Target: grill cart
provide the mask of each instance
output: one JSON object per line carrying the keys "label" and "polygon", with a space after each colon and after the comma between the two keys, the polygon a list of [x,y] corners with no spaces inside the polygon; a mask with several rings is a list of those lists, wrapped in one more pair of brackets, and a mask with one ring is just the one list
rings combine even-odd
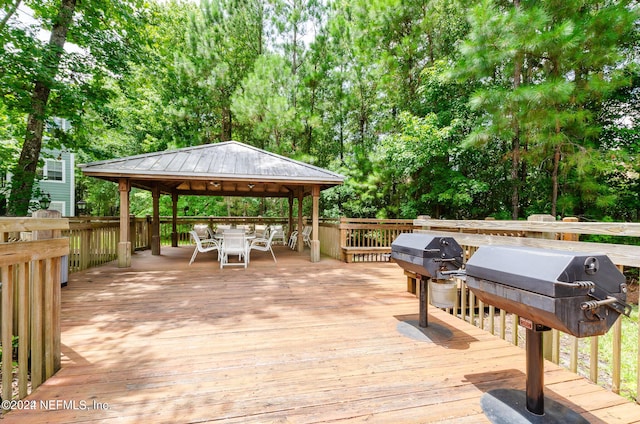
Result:
{"label": "grill cart", "polygon": [[[466,282],[470,290],[482,301],[518,315],[520,325],[526,328],[526,393],[514,390],[502,390],[487,393],[482,399],[483,409],[493,423],[536,422],[586,423],[582,416],[547,398],[548,406],[545,410],[545,399],[543,393],[543,358],[542,333],[553,328],[578,337],[604,335],[621,314],[629,315],[631,307],[625,303],[627,290],[624,277],[607,256],[521,247],[484,246],[479,248],[466,264]],[[522,403],[526,403],[526,411],[517,411]]]}
{"label": "grill cart", "polygon": [[428,288],[430,284],[432,295],[432,303],[439,307],[452,307],[455,300],[455,294],[458,284],[449,278],[449,272],[456,271],[462,266],[463,250],[453,237],[436,237],[425,234],[413,233],[403,233],[398,236],[391,245],[392,249],[391,258],[406,271],[416,273],[416,278],[419,282],[419,326],[423,328],[428,326],[427,310],[428,306]]}

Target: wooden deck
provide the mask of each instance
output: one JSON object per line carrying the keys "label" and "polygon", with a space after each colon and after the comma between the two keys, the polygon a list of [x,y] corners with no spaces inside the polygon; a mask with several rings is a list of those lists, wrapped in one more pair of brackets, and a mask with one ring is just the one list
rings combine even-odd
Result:
{"label": "wooden deck", "polygon": [[[433,342],[417,341],[400,333],[397,327],[417,317],[417,299],[406,292],[406,279],[397,264],[344,263],[324,258],[318,263],[309,263],[308,252],[298,255],[280,246],[276,251],[279,261],[275,265],[268,253],[256,252],[248,269],[219,269],[213,255],[199,255],[192,267],[187,265],[192,248],[163,248],[161,257],[152,257],[148,251],[133,256],[132,268],[120,269],[111,264],[70,275],[69,285],[62,292],[62,369],[27,398],[34,410],[15,410],[5,415],[3,424],[56,422],[173,423],[215,422],[234,423],[304,423],[317,422],[424,423],[428,422],[477,423],[488,422],[481,409],[480,397],[489,390],[499,388],[525,388],[525,351],[432,307],[429,311]],[[545,369],[545,394],[578,412],[592,423],[640,423],[640,407],[548,362]],[[453,337],[447,341],[445,332],[450,331]]]}

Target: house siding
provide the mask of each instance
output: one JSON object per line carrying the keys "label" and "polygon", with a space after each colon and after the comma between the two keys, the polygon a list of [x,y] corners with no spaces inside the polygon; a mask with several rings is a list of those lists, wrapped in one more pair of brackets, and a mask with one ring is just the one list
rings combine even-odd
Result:
{"label": "house siding", "polygon": [[[48,158],[44,159],[43,179],[39,181],[39,186],[41,190],[51,196],[52,205],[51,209],[56,209],[60,208],[63,216],[75,216],[74,208],[75,202],[75,177],[74,173],[75,165],[75,154],[63,151],[46,151]],[[51,181],[46,179],[47,173],[54,163],[58,162],[58,156],[62,165],[62,181]]]}

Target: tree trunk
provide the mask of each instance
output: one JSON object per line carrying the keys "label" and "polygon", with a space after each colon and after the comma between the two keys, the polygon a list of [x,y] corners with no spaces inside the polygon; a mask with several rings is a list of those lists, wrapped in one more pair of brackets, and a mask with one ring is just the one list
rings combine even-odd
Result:
{"label": "tree trunk", "polygon": [[22,0],[18,0],[14,3],[13,3],[9,10],[7,11],[5,16],[0,23],[0,32],[2,32],[7,23],[12,16],[14,15],[18,8]]}
{"label": "tree trunk", "polygon": [[221,141],[227,141],[232,140],[232,114],[230,106],[224,105],[222,111],[222,116]]}
{"label": "tree trunk", "polygon": [[[559,180],[558,176],[559,170],[559,165],[561,158],[561,145],[559,142],[555,147],[553,166],[552,177],[552,196],[551,215],[556,216],[557,208],[557,203],[559,187]],[[556,120],[556,134],[559,134],[561,129],[559,121]]]}
{"label": "tree trunk", "polygon": [[68,29],[71,23],[77,0],[63,0],[53,26],[49,42],[43,56],[43,62],[46,70],[35,82],[31,102],[31,110],[28,118],[25,139],[19,160],[15,168],[9,200],[9,215],[18,216],[26,216],[29,210],[29,204],[31,199],[42,142],[44,123],[46,116],[46,108],[54,81],[57,74],[67,36]]}
{"label": "tree trunk", "polygon": [[[512,219],[518,219],[519,213],[519,195],[520,177],[519,173],[520,163],[520,131],[518,113],[517,107],[515,105],[512,112],[513,114],[513,123],[514,135],[512,141],[512,165],[511,169],[512,191]],[[521,70],[519,58],[517,56],[514,74],[514,89],[519,88]]]}
{"label": "tree trunk", "polygon": [[558,180],[559,164],[561,156],[560,145],[556,145],[555,148],[553,169],[552,180],[553,187],[552,192],[552,196],[551,215],[556,216],[557,211],[558,187]]}

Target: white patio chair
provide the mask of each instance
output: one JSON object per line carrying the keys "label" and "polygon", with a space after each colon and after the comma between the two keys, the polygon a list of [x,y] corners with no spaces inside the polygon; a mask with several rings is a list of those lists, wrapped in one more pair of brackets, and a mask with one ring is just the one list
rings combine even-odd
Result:
{"label": "white patio chair", "polygon": [[262,238],[256,238],[252,240],[249,246],[249,257],[251,250],[265,251],[264,252],[268,251],[271,252],[274,262],[278,263],[277,262],[276,258],[271,246],[273,239],[276,234],[276,231],[269,231],[269,238],[260,237]]}
{"label": "white patio chair", "polygon": [[221,234],[226,230],[230,229],[231,227],[231,225],[226,225],[220,224],[216,226],[216,232],[217,234]]}
{"label": "white patio chair", "polygon": [[194,224],[193,229],[197,234],[201,240],[203,239],[212,238],[211,236],[210,238],[208,231],[207,231],[209,227],[205,224]]}
{"label": "white patio chair", "polygon": [[285,238],[285,234],[282,225],[271,225],[269,228],[270,232],[275,232],[274,239],[279,239],[282,243],[283,245],[287,243],[286,239]]}
{"label": "white patio chair", "polygon": [[189,232],[196,245],[192,256],[190,260],[189,265],[193,263],[198,253],[199,252],[204,253],[216,250],[218,253],[218,260],[220,257],[220,246],[218,242],[214,239],[207,239],[201,240],[198,234],[195,230],[192,230]]}
{"label": "white patio chair", "polygon": [[303,239],[304,244],[305,244],[310,247],[311,247],[311,240],[310,235],[311,237],[312,227],[310,226],[305,226],[302,233]]}
{"label": "white patio chair", "polygon": [[[221,270],[225,266],[242,266],[247,267],[248,259],[248,247],[245,236],[243,231],[239,232],[226,230],[223,234],[223,239],[221,249],[221,257],[220,266]],[[241,262],[229,262],[229,255],[238,255],[239,261]]]}
{"label": "white patio chair", "polygon": [[269,226],[265,225],[258,224],[256,225],[255,226],[255,233],[256,237],[264,237],[264,238],[268,237]]}
{"label": "white patio chair", "polygon": [[294,250],[297,243],[298,230],[294,230],[291,234],[289,238],[288,245],[290,249]]}

